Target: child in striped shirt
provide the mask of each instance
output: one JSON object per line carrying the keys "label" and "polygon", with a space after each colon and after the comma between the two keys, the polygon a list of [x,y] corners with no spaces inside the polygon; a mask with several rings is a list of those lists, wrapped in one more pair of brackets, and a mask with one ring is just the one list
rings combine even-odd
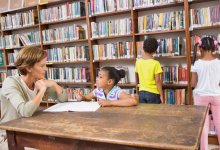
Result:
{"label": "child in striped shirt", "polygon": [[125,72],[123,69],[119,70],[118,70],[113,67],[103,67],[99,72],[98,76],[96,79],[96,84],[97,88],[93,90],[94,91],[84,96],[79,94],[76,95],[77,100],[81,101],[81,100],[85,101],[89,101],[94,98],[97,98],[98,102],[102,107],[109,106],[132,106],[137,105],[137,101],[130,95],[126,93],[119,87],[117,85],[121,78],[125,77]]}

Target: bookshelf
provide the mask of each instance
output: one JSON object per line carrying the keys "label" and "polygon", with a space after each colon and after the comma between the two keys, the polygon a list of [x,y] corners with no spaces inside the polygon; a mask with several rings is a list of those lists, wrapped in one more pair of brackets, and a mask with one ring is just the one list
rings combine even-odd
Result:
{"label": "bookshelf", "polygon": [[[95,87],[95,78],[97,69],[106,64],[117,63],[122,63],[134,65],[137,57],[138,57],[138,47],[136,43],[143,41],[146,36],[151,36],[160,39],[163,37],[173,38],[176,36],[185,37],[185,55],[170,55],[166,56],[160,55],[154,58],[161,62],[172,62],[178,64],[180,60],[186,65],[187,70],[186,75],[188,79],[190,81],[191,51],[191,37],[194,31],[200,30],[219,29],[219,25],[196,27],[192,29],[190,25],[190,12],[191,6],[200,3],[204,3],[207,1],[203,0],[187,1],[187,0],[171,3],[153,5],[149,6],[143,6],[143,7],[136,5],[135,0],[130,0],[131,4],[126,6],[121,6],[117,9],[105,12],[107,10],[95,10],[91,15],[91,11],[90,7],[94,1],[92,0],[80,0],[78,1],[85,4],[79,7],[85,7],[85,11],[79,16],[75,16],[60,18],[50,21],[46,16],[42,19],[42,12],[50,14],[48,9],[53,8],[60,9],[62,5],[63,7],[68,6],[74,2],[74,0],[67,0],[63,1],[53,1],[32,6],[1,12],[2,17],[13,14],[26,12],[34,9],[34,24],[10,28],[1,28],[0,33],[2,37],[15,34],[19,31],[31,31],[35,30],[39,32],[39,44],[35,45],[45,49],[54,49],[59,46],[62,47],[80,45],[88,46],[88,55],[89,59],[84,60],[48,62],[48,67],[58,67],[60,68],[68,66],[87,66],[90,70],[89,76],[90,80],[86,83],[82,82],[63,82],[58,81],[59,84],[66,86],[76,85],[85,86],[94,89]],[[176,9],[177,8],[176,12],[180,8],[184,10],[184,27],[170,30],[157,30],[141,32],[139,30],[140,22],[138,19],[143,16],[158,13],[166,13]],[[128,57],[108,58],[94,60],[94,52],[93,50],[95,45],[100,46],[111,43],[114,45],[115,41],[124,42],[132,42],[133,55]],[[44,31],[47,30],[65,27],[64,25],[69,26],[69,24],[81,24],[82,22],[85,24],[86,28],[85,32],[88,34],[83,38],[76,38],[69,40],[53,40],[45,42],[44,39]],[[111,34],[106,36],[104,35],[93,36],[93,28],[92,26],[93,22],[97,24],[106,20],[119,20],[125,16],[130,19],[130,32],[123,34]],[[186,96],[188,100],[188,104],[193,104],[191,86],[189,82],[185,83],[163,83],[163,89],[186,89]],[[5,61],[5,65],[0,67],[1,70],[5,70],[7,72],[15,68],[14,66],[9,64],[8,54],[9,54],[24,47],[22,44],[18,46],[0,48],[4,55]],[[118,84],[119,86],[129,88],[135,88],[138,92],[137,79],[134,75],[134,82]],[[121,18],[117,16],[122,16]]]}

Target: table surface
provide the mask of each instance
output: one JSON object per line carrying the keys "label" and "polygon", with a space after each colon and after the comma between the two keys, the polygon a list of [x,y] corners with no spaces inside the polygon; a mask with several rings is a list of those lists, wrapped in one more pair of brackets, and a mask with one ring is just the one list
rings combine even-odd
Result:
{"label": "table surface", "polygon": [[36,134],[79,140],[98,142],[115,144],[140,147],[153,148],[178,149],[194,149],[198,148],[199,142],[206,113],[207,113],[207,107],[197,106],[187,106],[147,104],[141,104],[134,107],[104,107],[99,109],[95,112],[61,112],[57,113],[45,112],[40,112],[29,118],[22,118],[5,123],[0,125],[0,129]]}

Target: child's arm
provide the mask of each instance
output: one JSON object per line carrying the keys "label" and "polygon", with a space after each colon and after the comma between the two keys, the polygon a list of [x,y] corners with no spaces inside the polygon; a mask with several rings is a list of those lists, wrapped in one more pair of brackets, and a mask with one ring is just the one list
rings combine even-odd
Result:
{"label": "child's arm", "polygon": [[99,103],[102,107],[111,106],[133,106],[137,105],[137,100],[136,102],[135,98],[128,94],[123,91],[122,91],[119,96],[119,100],[109,101],[111,100],[103,100],[99,99],[98,101]]}
{"label": "child's arm", "polygon": [[196,87],[198,79],[198,76],[196,72],[192,72],[191,81],[191,85],[194,89]]}
{"label": "child's arm", "polygon": [[92,101],[90,100],[96,97],[94,95],[93,92],[90,93],[84,96],[77,92],[76,95],[76,99],[79,101]]}
{"label": "child's arm", "polygon": [[164,103],[164,99],[163,94],[162,85],[161,74],[163,73],[159,73],[155,75],[155,79],[156,85],[158,89],[160,95],[161,103]]}

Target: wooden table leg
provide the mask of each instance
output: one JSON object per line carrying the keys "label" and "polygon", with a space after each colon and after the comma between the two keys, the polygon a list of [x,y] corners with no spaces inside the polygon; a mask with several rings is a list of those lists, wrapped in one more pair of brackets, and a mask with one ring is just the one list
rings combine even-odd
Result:
{"label": "wooden table leg", "polygon": [[8,146],[9,150],[24,150],[24,147],[18,145],[16,141],[16,132],[12,131],[5,131],[7,132]]}

